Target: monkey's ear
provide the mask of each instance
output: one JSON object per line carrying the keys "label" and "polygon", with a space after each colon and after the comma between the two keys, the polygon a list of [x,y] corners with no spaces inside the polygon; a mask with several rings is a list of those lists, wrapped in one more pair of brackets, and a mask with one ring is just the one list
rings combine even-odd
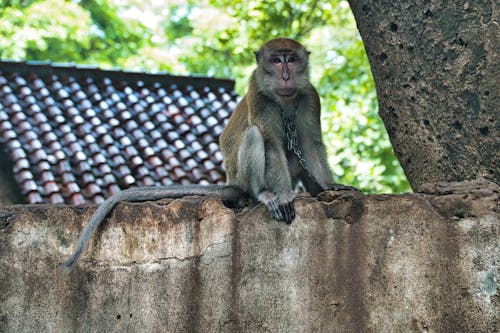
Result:
{"label": "monkey's ear", "polygon": [[309,55],[311,54],[311,51],[306,50],[306,54]]}
{"label": "monkey's ear", "polygon": [[260,51],[254,51],[254,53],[257,63],[259,61]]}

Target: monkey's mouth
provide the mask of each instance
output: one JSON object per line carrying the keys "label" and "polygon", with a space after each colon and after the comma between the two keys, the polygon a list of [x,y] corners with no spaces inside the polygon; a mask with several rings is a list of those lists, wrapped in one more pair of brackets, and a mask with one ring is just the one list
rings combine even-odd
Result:
{"label": "monkey's mouth", "polygon": [[290,97],[295,95],[296,91],[296,89],[294,88],[280,88],[278,89],[277,90],[277,94],[284,97]]}

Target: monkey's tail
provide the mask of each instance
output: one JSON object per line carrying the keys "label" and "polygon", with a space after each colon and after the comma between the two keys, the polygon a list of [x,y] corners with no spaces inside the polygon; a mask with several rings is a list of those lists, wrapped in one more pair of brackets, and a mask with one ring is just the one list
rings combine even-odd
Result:
{"label": "monkey's tail", "polygon": [[118,202],[124,201],[136,202],[152,200],[156,200],[164,198],[178,198],[189,195],[203,195],[212,194],[225,201],[234,202],[238,202],[241,198],[246,197],[246,193],[237,187],[225,185],[173,185],[169,186],[147,187],[129,189],[119,192],[105,200],[95,211],[80,237],[77,243],[76,249],[73,253],[60,267],[64,272],[69,272],[80,258],[88,243],[91,236]]}

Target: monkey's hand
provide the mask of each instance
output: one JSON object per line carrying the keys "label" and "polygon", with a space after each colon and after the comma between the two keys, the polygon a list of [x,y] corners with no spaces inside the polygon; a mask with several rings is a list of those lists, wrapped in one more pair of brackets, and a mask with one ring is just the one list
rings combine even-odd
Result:
{"label": "monkey's hand", "polygon": [[279,196],[275,193],[270,191],[263,191],[258,195],[258,200],[268,207],[273,219],[286,222],[289,225],[295,216],[295,212],[293,204],[295,194],[292,192]]}
{"label": "monkey's hand", "polygon": [[356,191],[361,192],[360,190],[354,187],[340,184],[332,183],[330,184],[328,184],[326,190],[339,191],[345,190],[346,191]]}

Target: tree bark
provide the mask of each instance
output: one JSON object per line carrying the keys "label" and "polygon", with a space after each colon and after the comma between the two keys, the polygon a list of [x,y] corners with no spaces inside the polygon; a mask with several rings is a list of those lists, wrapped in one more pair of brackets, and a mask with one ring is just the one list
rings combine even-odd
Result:
{"label": "tree bark", "polygon": [[494,1],[391,1],[349,0],[367,51],[377,89],[379,104],[379,113],[384,122],[396,154],[414,190],[419,191],[423,184],[444,181],[461,181],[483,177],[499,184],[498,152],[499,152],[498,120],[499,92],[498,88],[499,66],[498,52],[499,46],[498,9]]}

